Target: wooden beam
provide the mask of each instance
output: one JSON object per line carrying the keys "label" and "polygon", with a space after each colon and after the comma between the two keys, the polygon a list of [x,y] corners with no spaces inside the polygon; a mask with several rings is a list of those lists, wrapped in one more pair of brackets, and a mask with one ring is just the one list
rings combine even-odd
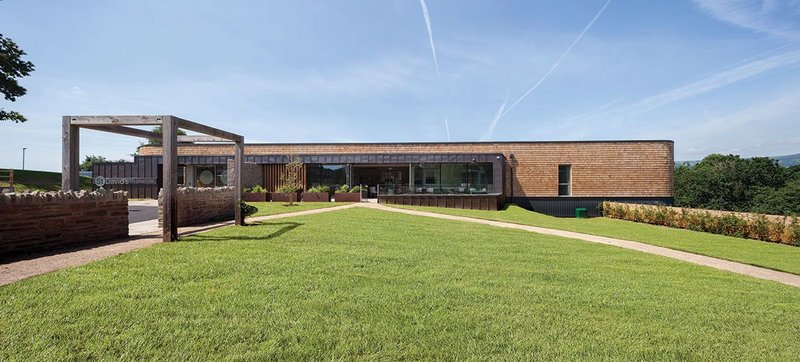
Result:
{"label": "wooden beam", "polygon": [[178,127],[183,129],[190,130],[212,136],[223,138],[230,141],[239,142],[243,142],[243,137],[239,135],[221,130],[216,128],[204,125],[176,117],[172,117],[177,120]]}
{"label": "wooden beam", "polygon": [[235,143],[235,157],[234,161],[235,181],[234,186],[235,184],[235,225],[244,226],[244,215],[242,215],[240,206],[242,199],[242,195],[243,191],[242,186],[242,180],[244,160],[244,145],[243,140]]}
{"label": "wooden beam", "polygon": [[179,135],[176,140],[180,143],[208,142],[217,142],[232,143],[233,141],[223,138],[213,136],[199,135]]}
{"label": "wooden beam", "polygon": [[164,116],[162,128],[163,162],[162,167],[163,180],[162,189],[163,224],[162,233],[163,242],[168,242],[177,240],[177,139],[177,127],[175,118],[168,116]]}
{"label": "wooden beam", "polygon": [[79,127],[93,130],[113,133],[137,137],[152,139],[159,139],[162,137],[160,134],[150,131],[133,128],[129,127],[112,125],[94,125],[90,126],[79,126]]}
{"label": "wooden beam", "polygon": [[62,119],[62,191],[79,191],[79,128],[71,124],[71,120],[69,116],[64,116]]}
{"label": "wooden beam", "polygon": [[161,125],[163,121],[167,116],[149,115],[101,115],[97,116],[69,116],[71,120],[71,124],[80,126],[89,125]]}

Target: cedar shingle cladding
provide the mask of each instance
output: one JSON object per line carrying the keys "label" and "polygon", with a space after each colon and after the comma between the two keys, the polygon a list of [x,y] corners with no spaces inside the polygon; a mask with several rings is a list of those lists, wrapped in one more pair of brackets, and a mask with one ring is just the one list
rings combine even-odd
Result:
{"label": "cedar shingle cladding", "polygon": [[[591,141],[586,142],[525,142],[449,143],[311,144],[245,144],[245,155],[285,155],[338,154],[357,153],[361,154],[422,153],[503,153],[508,160],[505,171],[505,194],[510,196],[510,154],[515,154],[514,197],[558,197],[558,164],[572,164],[572,197],[673,197],[674,145],[672,141]],[[233,147],[225,145],[184,145],[178,147],[178,155],[233,155]],[[161,155],[160,147],[146,146],[139,149],[140,155]]]}

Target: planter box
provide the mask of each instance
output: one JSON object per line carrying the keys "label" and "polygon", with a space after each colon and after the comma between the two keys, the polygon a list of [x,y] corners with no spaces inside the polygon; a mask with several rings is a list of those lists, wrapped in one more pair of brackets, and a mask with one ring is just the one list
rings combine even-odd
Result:
{"label": "planter box", "polygon": [[337,192],[334,197],[336,203],[337,202],[361,202],[361,194],[360,192],[352,193],[339,193]]}
{"label": "planter box", "polygon": [[270,193],[271,201],[278,202],[298,202],[299,200],[299,193],[294,192],[292,193]]}
{"label": "planter box", "polygon": [[269,200],[269,194],[267,193],[244,193],[243,196],[243,200],[247,202],[264,202]]}
{"label": "planter box", "polygon": [[331,198],[330,194],[326,192],[304,192],[301,194],[303,202],[330,202]]}

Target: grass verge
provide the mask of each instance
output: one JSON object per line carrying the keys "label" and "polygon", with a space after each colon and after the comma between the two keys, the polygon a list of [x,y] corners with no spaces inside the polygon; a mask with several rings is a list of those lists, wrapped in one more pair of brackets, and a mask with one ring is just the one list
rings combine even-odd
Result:
{"label": "grass verge", "polygon": [[[61,190],[61,173],[43,171],[21,170],[14,169],[14,187],[16,192],[29,191],[57,191]],[[81,190],[92,190],[91,178],[87,177],[80,177],[80,186]]]}
{"label": "grass verge", "polygon": [[341,202],[337,203],[331,202],[296,202],[290,207],[288,203],[278,202],[249,202],[247,203],[258,208],[258,212],[250,217],[264,216],[287,213],[332,207],[341,206],[348,204],[350,204]]}
{"label": "grass verge", "polygon": [[588,219],[559,218],[529,211],[516,205],[509,205],[507,209],[498,211],[469,210],[395,205],[388,206],[445,214],[508,222],[609,237],[639,242],[748,264],[800,275],[800,247],[754,240],[639,223],[600,217]]}
{"label": "grass verge", "polygon": [[252,226],[222,228],[174,243],[165,243],[79,267],[36,277],[0,288],[0,360],[123,359],[129,360],[262,359],[293,360],[370,359],[504,359],[751,360],[793,360],[800,354],[800,346],[793,337],[800,333],[800,289],[629,250],[515,230],[356,208],[263,223]]}

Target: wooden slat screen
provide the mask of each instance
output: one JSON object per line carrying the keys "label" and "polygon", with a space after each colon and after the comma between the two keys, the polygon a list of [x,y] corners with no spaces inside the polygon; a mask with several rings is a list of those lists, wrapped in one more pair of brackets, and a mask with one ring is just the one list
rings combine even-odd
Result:
{"label": "wooden slat screen", "polygon": [[[286,164],[265,164],[265,177],[264,188],[269,192],[275,192],[275,190],[281,186],[280,181],[281,175],[285,175],[286,171]],[[307,183],[307,178],[306,165],[303,165],[300,174],[301,186],[305,191]]]}

